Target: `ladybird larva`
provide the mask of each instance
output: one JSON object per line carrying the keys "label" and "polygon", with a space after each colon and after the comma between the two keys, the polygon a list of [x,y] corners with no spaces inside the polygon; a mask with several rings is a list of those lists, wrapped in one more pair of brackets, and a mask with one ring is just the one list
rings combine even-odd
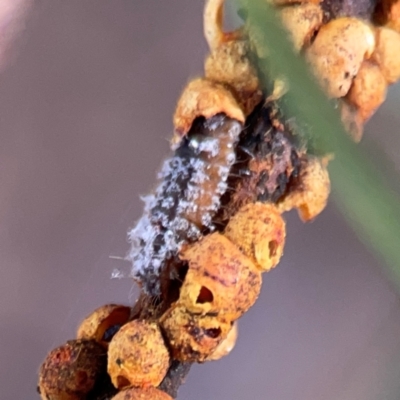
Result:
{"label": "ladybird larva", "polygon": [[145,207],[143,215],[132,230],[128,233],[131,249],[127,259],[132,261],[132,275],[143,288],[145,292],[153,296],[161,295],[160,275],[165,265],[176,256],[183,244],[195,241],[206,231],[214,231],[212,219],[220,207],[220,199],[227,189],[227,181],[231,167],[235,160],[235,147],[242,129],[242,125],[239,121],[230,118],[222,113],[208,119],[201,117],[195,120],[189,132],[183,139],[171,158],[166,160],[159,175],[160,181],[153,194],[145,198]]}

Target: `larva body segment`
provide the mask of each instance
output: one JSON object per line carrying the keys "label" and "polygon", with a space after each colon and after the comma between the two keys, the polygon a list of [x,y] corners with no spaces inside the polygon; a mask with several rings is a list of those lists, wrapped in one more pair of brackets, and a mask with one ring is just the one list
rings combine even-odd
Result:
{"label": "larva body segment", "polygon": [[303,155],[304,150],[299,137],[295,137],[293,132],[279,120],[276,109],[272,106],[267,105],[262,102],[246,120],[246,126],[240,138],[237,148],[237,160],[232,170],[228,185],[235,190],[224,195],[223,202],[226,207],[219,212],[219,218],[226,223],[235,215],[242,206],[258,201],[265,203],[276,203],[284,197],[293,181],[299,175],[301,163],[300,159]]}
{"label": "larva body segment", "polygon": [[132,275],[143,287],[148,294],[155,296],[160,295],[160,275],[163,268],[177,253],[183,244],[192,242],[200,238],[204,231],[214,231],[212,220],[219,208],[221,196],[225,193],[230,169],[235,160],[235,146],[242,128],[242,123],[220,114],[208,119],[200,118],[196,119],[189,133],[185,136],[172,157],[165,162],[159,175],[160,182],[153,194],[145,198],[145,209],[143,215],[136,225],[128,234],[132,246],[128,258],[133,262]]}

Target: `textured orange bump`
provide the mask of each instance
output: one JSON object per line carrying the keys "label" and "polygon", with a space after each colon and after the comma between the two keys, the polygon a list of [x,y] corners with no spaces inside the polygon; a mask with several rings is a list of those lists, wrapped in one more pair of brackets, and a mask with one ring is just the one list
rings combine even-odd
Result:
{"label": "textured orange bump", "polygon": [[[85,318],[80,325],[77,332],[77,339],[92,339],[103,345],[104,347],[108,347],[108,343],[111,339],[112,333],[114,333],[129,320],[131,309],[127,306],[112,304],[108,304],[98,308]],[[108,332],[112,330],[115,332]]]}
{"label": "textured orange bump", "polygon": [[73,340],[51,351],[47,356],[40,369],[39,376],[39,391],[43,400],[79,400],[86,398],[86,394],[90,392],[94,387],[99,378],[103,376],[106,370],[106,352],[104,348],[93,340]]}
{"label": "textured orange bump", "polygon": [[360,115],[363,121],[367,121],[372,116],[375,111],[386,99],[387,87],[387,83],[383,75],[379,66],[369,61],[364,61],[357,75],[354,79],[353,83],[347,96],[348,100],[356,106],[359,110]]}
{"label": "textured orange bump", "polygon": [[221,84],[203,78],[199,78],[189,82],[178,101],[173,120],[175,131],[172,141],[174,145],[178,144],[183,136],[188,132],[195,118],[203,116],[207,119],[220,113],[224,113],[229,117],[243,123],[245,119],[244,113],[231,91]]}
{"label": "textured orange bump", "polygon": [[314,41],[306,51],[306,56],[313,69],[316,76],[329,97],[336,98],[345,96],[348,92],[352,83],[353,79],[357,74],[364,59],[369,58],[374,50],[375,42],[374,32],[368,24],[359,19],[346,17],[333,20],[325,25],[321,27]]}
{"label": "textured orange bump", "polygon": [[248,41],[240,40],[232,40],[223,43],[212,51],[205,61],[205,77],[210,80],[228,85],[232,89],[233,93],[245,115],[250,114],[254,108],[261,100],[262,96],[262,92],[260,88],[260,82],[257,73],[250,59],[250,50]]}
{"label": "textured orange bump", "polygon": [[296,51],[300,52],[304,45],[309,43],[314,34],[322,24],[323,20],[323,12],[321,8],[318,4],[310,3],[305,3],[282,8],[281,13],[282,22],[290,34]]}
{"label": "textured orange bump", "polygon": [[178,303],[190,312],[194,313],[205,314],[211,313],[220,316],[229,321],[234,321],[246,312],[255,302],[259,294],[261,286],[261,274],[251,260],[243,254],[235,244],[219,233],[214,233],[205,237],[201,240],[191,245],[181,253],[181,259],[188,262],[188,270],[180,292]]}
{"label": "textured orange bump", "polygon": [[216,349],[219,344],[227,337],[232,326],[232,324],[221,318],[217,315],[204,315],[191,313],[178,303],[167,311],[160,319],[160,323],[171,350],[172,357],[177,360],[195,362],[204,362]]}
{"label": "textured orange bump", "polygon": [[277,265],[282,255],[286,237],[285,223],[277,207],[271,204],[256,203],[246,205],[239,210],[230,220],[225,230],[224,235],[242,251],[246,256],[250,258],[261,271],[268,271]]}
{"label": "textured orange bump", "polygon": [[323,162],[316,157],[313,157],[308,159],[306,163],[302,167],[298,181],[298,185],[295,185],[282,202],[278,204],[279,211],[288,211],[293,208],[297,208],[300,218],[305,222],[314,219],[325,207],[327,203],[330,191],[330,182],[328,172]]}
{"label": "textured orange bump", "polygon": [[160,390],[153,387],[147,388],[130,388],[126,390],[121,391],[110,400],[172,400],[172,398],[166,393]]}
{"label": "textured orange bump", "polygon": [[215,361],[220,359],[224,357],[230,353],[235,347],[238,335],[238,323],[239,322],[235,321],[226,338],[222,340],[220,344],[216,348],[207,358],[206,361]]}
{"label": "textured orange bump", "polygon": [[117,333],[110,342],[108,352],[108,372],[115,387],[120,389],[128,386],[141,387],[158,386],[163,379],[169,367],[170,360],[168,351],[166,347],[160,330],[157,324],[147,321],[134,320],[124,325]]}
{"label": "textured orange bump", "polygon": [[389,84],[397,82],[400,78],[400,34],[390,28],[381,27],[376,29],[376,47],[374,52],[372,58],[379,66],[385,78]]}

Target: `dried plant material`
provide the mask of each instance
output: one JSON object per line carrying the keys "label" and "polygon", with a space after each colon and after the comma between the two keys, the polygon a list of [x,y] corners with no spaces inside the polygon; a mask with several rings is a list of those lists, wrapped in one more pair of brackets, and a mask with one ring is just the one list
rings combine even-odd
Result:
{"label": "dried plant material", "polygon": [[172,398],[166,393],[160,390],[153,387],[147,388],[131,388],[121,391],[110,400],[172,400]]}
{"label": "dried plant material", "polygon": [[352,139],[357,143],[362,139],[364,126],[364,121],[358,108],[354,104],[350,103],[344,99],[340,99],[340,106],[341,120],[346,130],[349,134]]}
{"label": "dried plant material", "polygon": [[[387,90],[387,83],[379,67],[375,64],[369,61],[364,61],[357,75],[354,79],[353,83],[347,96],[348,100],[356,106],[361,117],[364,122],[368,120],[379,106],[385,101]],[[400,54],[399,56],[399,63],[400,61]]]}
{"label": "dried plant material", "polygon": [[222,340],[220,344],[216,348],[207,358],[206,361],[215,361],[220,359],[224,357],[230,353],[235,347],[238,335],[238,323],[239,322],[235,321],[226,338]]}
{"label": "dried plant material", "polygon": [[204,35],[211,51],[213,51],[219,47],[223,43],[229,41],[235,40],[239,40],[243,37],[241,29],[236,30],[231,32],[224,32],[223,27],[223,9],[225,0],[206,0],[203,19]]}
{"label": "dried plant material", "polygon": [[261,101],[262,93],[260,86],[260,82],[257,73],[250,59],[250,51],[248,41],[232,41],[224,42],[218,47],[206,58],[205,65],[205,77],[210,80],[228,85],[232,90],[245,115],[250,114],[256,105]]}
{"label": "dried plant material", "polygon": [[160,329],[156,323],[145,321],[134,320],[124,325],[113,338],[109,344],[108,355],[108,372],[115,387],[119,389],[129,386],[140,387],[158,386],[163,379],[168,369],[170,363],[169,354],[163,339]]}
{"label": "dried plant material", "polygon": [[245,117],[243,111],[231,92],[223,85],[203,78],[199,78],[192,81],[187,85],[178,101],[175,113],[173,119],[175,129],[174,136],[171,143],[176,146],[180,142],[182,137],[187,134],[191,127],[194,120],[198,117],[203,117],[207,119],[222,113],[244,124]]}
{"label": "dried plant material", "polygon": [[366,23],[361,20],[354,18],[338,18],[321,27],[314,41],[306,51],[306,56],[308,61],[311,65],[317,78],[328,96],[334,98],[344,97],[348,92],[352,83],[353,79],[357,74],[364,59],[370,57],[374,49],[375,43],[374,33],[371,27]]}
{"label": "dried plant material", "polygon": [[288,211],[293,208],[297,208],[300,218],[305,222],[312,220],[324,209],[327,203],[330,191],[330,182],[328,172],[322,161],[315,157],[309,157],[305,163],[301,168],[297,183],[293,187],[280,203],[277,205],[280,211]]}
{"label": "dried plant material", "polygon": [[82,400],[92,390],[97,382],[104,374],[106,370],[106,352],[103,347],[93,340],[73,340],[51,351],[47,356],[40,369],[39,376],[39,391],[43,400]]}
{"label": "dried plant material", "polygon": [[178,303],[190,312],[204,315],[211,313],[219,316],[229,321],[235,321],[253,305],[259,294],[261,286],[261,276],[254,263],[241,252],[238,247],[219,233],[214,233],[191,245],[181,253],[180,258],[188,263],[188,270],[180,292]]}
{"label": "dried plant material", "polygon": [[230,220],[225,230],[224,235],[242,251],[246,256],[250,258],[259,269],[264,272],[268,271],[277,265],[282,255],[286,237],[285,223],[280,213],[275,205],[269,204],[258,203],[249,204],[241,208]]}
{"label": "dried plant material", "polygon": [[321,8],[318,4],[310,3],[306,3],[282,8],[281,13],[282,22],[289,32],[296,51],[300,52],[304,45],[309,44],[311,39],[322,24],[323,20],[323,12]]}
{"label": "dried plant material", "polygon": [[192,313],[179,303],[172,307],[161,317],[160,322],[162,328],[169,345],[173,359],[182,361],[201,362],[205,361],[207,358],[227,336],[231,328],[232,324],[214,314],[204,315]]}
{"label": "dried plant material", "polygon": [[217,48],[224,40],[223,23],[223,10],[224,0],[207,0],[205,5],[203,22],[204,34],[210,49],[213,50]]}
{"label": "dried plant material", "polygon": [[400,34],[393,30],[385,27],[376,28],[376,46],[372,58],[379,66],[385,78],[389,84],[397,82],[400,77]]}
{"label": "dried plant material", "polygon": [[110,341],[114,335],[120,328],[123,325],[129,320],[131,310],[130,307],[121,305],[109,304],[100,307],[85,318],[80,325],[77,332],[77,339],[93,339],[107,348]]}

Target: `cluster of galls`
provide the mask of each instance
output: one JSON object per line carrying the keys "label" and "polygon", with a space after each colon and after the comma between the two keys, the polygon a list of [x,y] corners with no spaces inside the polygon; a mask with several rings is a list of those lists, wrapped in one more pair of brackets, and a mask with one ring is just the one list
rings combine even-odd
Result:
{"label": "cluster of galls", "polygon": [[391,0],[380,0],[374,10],[375,2],[336,2],[336,8],[332,6],[333,0],[274,0],[280,11],[283,23],[290,33],[296,51],[304,55],[328,97],[338,100],[344,125],[356,141],[361,140],[364,124],[385,100],[388,86],[398,81],[400,77],[400,2]]}
{"label": "cluster of galls", "polygon": [[173,360],[199,362],[218,359],[230,352],[236,342],[237,328],[236,321],[253,305],[258,296],[261,286],[261,273],[269,270],[277,264],[282,254],[285,238],[285,224],[277,208],[269,204],[254,203],[243,207],[230,221],[223,233],[214,233],[183,249],[179,257],[187,263],[187,272],[181,287],[179,299],[158,319],[131,319],[131,308],[123,306],[110,305],[99,308],[86,318],[79,327],[76,340],[70,341],[49,353],[40,370],[39,390],[44,400],[72,400],[96,398],[98,392],[109,379],[119,393],[114,392],[113,400],[154,399],[171,399],[169,395],[157,388],[163,380]]}
{"label": "cluster of galls", "polygon": [[[44,400],[111,399],[115,400],[150,399],[171,399],[170,395],[160,389],[174,362],[203,362],[217,359],[229,353],[236,341],[238,319],[256,302],[261,286],[261,274],[276,266],[282,254],[285,240],[285,223],[280,214],[295,207],[304,221],[312,220],[324,209],[330,191],[329,176],[326,168],[327,158],[309,154],[296,133],[281,117],[276,102],[288,88],[278,80],[272,93],[263,93],[251,43],[245,29],[225,33],[222,28],[224,0],[207,0],[204,17],[205,35],[211,51],[205,62],[205,76],[189,83],[179,99],[174,117],[175,132],[172,142],[176,150],[185,140],[192,150],[201,145],[211,154],[221,145],[219,131],[225,131],[224,120],[235,121],[243,128],[238,141],[227,144],[225,150],[237,158],[229,162],[231,179],[226,180],[230,190],[217,199],[221,209],[212,209],[212,224],[219,218],[224,223],[216,230],[201,231],[195,242],[183,241],[176,253],[180,271],[178,293],[168,299],[168,291],[161,294],[161,306],[147,313],[132,314],[129,307],[111,305],[98,309],[82,323],[76,339],[52,351],[40,369],[39,390]],[[356,139],[360,138],[363,125],[385,98],[387,86],[400,78],[399,2],[383,0],[378,11],[383,26],[376,27],[366,20],[353,16],[334,15],[324,11],[325,1],[305,1],[275,0],[286,26],[292,35],[295,48],[306,56],[327,94],[341,102],[343,120]],[[204,170],[218,171],[194,183],[190,175],[187,179],[187,189],[197,183],[199,196],[193,200],[203,204],[213,190],[212,181],[221,178],[219,169],[226,167],[219,161],[214,164],[209,163]],[[213,147],[189,133],[198,118],[210,123],[209,130],[219,134],[212,138]],[[197,221],[184,208],[181,212],[191,224]],[[158,301],[144,293],[149,305]],[[242,152],[250,156],[244,161],[239,159]],[[141,284],[145,287],[146,269]],[[181,193],[189,199],[191,193]],[[221,196],[215,189],[212,194]]]}
{"label": "cluster of galls", "polygon": [[84,399],[121,400],[165,400],[172,399],[169,395],[155,387],[161,382],[169,366],[170,357],[158,324],[146,321],[130,320],[131,308],[120,305],[106,305],[97,309],[84,320],[77,331],[77,339],[72,340],[50,352],[42,365],[40,370],[38,390],[43,400],[80,400]]}

